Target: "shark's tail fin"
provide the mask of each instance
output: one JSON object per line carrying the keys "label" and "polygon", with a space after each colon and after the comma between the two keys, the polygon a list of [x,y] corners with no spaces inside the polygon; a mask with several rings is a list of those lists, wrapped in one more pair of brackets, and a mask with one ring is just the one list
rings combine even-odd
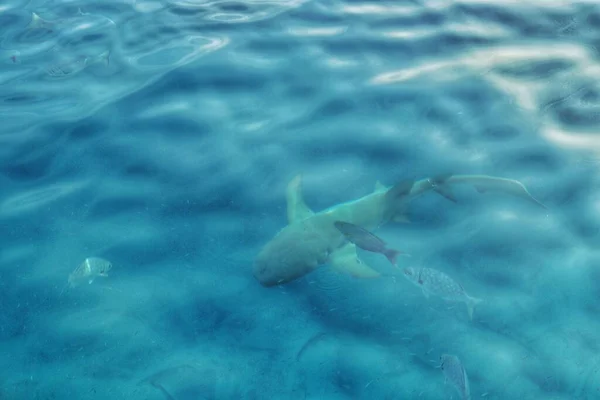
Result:
{"label": "shark's tail fin", "polygon": [[408,179],[401,181],[387,191],[384,196],[384,220],[389,220],[395,217],[402,216],[406,210],[406,206],[403,199],[409,195],[414,184],[414,180]]}

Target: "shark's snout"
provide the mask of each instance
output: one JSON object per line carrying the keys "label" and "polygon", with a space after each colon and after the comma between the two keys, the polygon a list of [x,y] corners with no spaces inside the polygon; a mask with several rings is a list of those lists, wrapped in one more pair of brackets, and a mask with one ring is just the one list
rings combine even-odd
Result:
{"label": "shark's snout", "polygon": [[310,272],[326,261],[330,250],[327,241],[323,236],[309,226],[300,223],[289,225],[264,246],[256,258],[253,268],[253,275],[261,285],[268,287],[286,283],[299,278]]}

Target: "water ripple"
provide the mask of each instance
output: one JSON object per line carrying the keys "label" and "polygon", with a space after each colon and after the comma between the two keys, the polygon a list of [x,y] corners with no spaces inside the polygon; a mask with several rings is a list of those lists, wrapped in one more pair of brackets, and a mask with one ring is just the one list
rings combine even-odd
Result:
{"label": "water ripple", "polygon": [[[2,52],[2,63],[9,67],[0,74],[5,107],[0,107],[0,115],[7,119],[15,110],[14,105],[29,105],[23,110],[29,118],[13,118],[8,122],[17,130],[41,122],[42,113],[52,113],[55,120],[71,119],[77,116],[88,115],[102,105],[142,88],[171,70],[185,66],[206,55],[221,50],[236,39],[220,33],[223,29],[219,24],[251,23],[271,18],[302,3],[295,1],[269,2],[174,2],[163,4],[156,2],[138,2],[102,7],[96,4],[75,1],[67,3],[46,3],[31,12],[15,8],[4,14]],[[121,83],[107,86],[102,83],[108,80]]]}

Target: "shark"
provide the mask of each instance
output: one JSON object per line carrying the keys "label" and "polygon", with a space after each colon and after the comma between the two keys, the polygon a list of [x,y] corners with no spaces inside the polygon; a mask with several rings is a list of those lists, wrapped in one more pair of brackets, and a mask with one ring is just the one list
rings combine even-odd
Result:
{"label": "shark", "polygon": [[284,284],[300,278],[318,268],[327,264],[334,270],[359,278],[377,278],[383,275],[358,257],[356,246],[347,240],[335,226],[335,221],[344,221],[372,231],[389,222],[408,223],[408,206],[412,201],[428,192],[433,192],[453,202],[458,202],[453,190],[454,186],[468,184],[474,187],[479,193],[498,192],[512,195],[525,200],[543,209],[548,209],[545,205],[531,195],[524,185],[518,181],[510,179],[485,175],[465,175],[445,174],[419,180],[407,179],[388,187],[377,181],[373,192],[360,198],[333,206],[319,212],[315,212],[307,206],[302,193],[302,174],[297,174],[286,186],[287,215],[288,225],[283,228],[260,250],[253,263],[253,276],[265,288]]}

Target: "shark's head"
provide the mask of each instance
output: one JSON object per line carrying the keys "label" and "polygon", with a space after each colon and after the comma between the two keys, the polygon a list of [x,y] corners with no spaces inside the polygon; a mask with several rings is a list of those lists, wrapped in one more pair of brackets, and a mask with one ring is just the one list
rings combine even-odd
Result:
{"label": "shark's head", "polygon": [[253,268],[254,276],[262,286],[268,287],[286,283],[301,277],[310,272],[320,265],[325,263],[331,251],[331,247],[327,236],[303,222],[287,226],[265,245],[256,258]]}

